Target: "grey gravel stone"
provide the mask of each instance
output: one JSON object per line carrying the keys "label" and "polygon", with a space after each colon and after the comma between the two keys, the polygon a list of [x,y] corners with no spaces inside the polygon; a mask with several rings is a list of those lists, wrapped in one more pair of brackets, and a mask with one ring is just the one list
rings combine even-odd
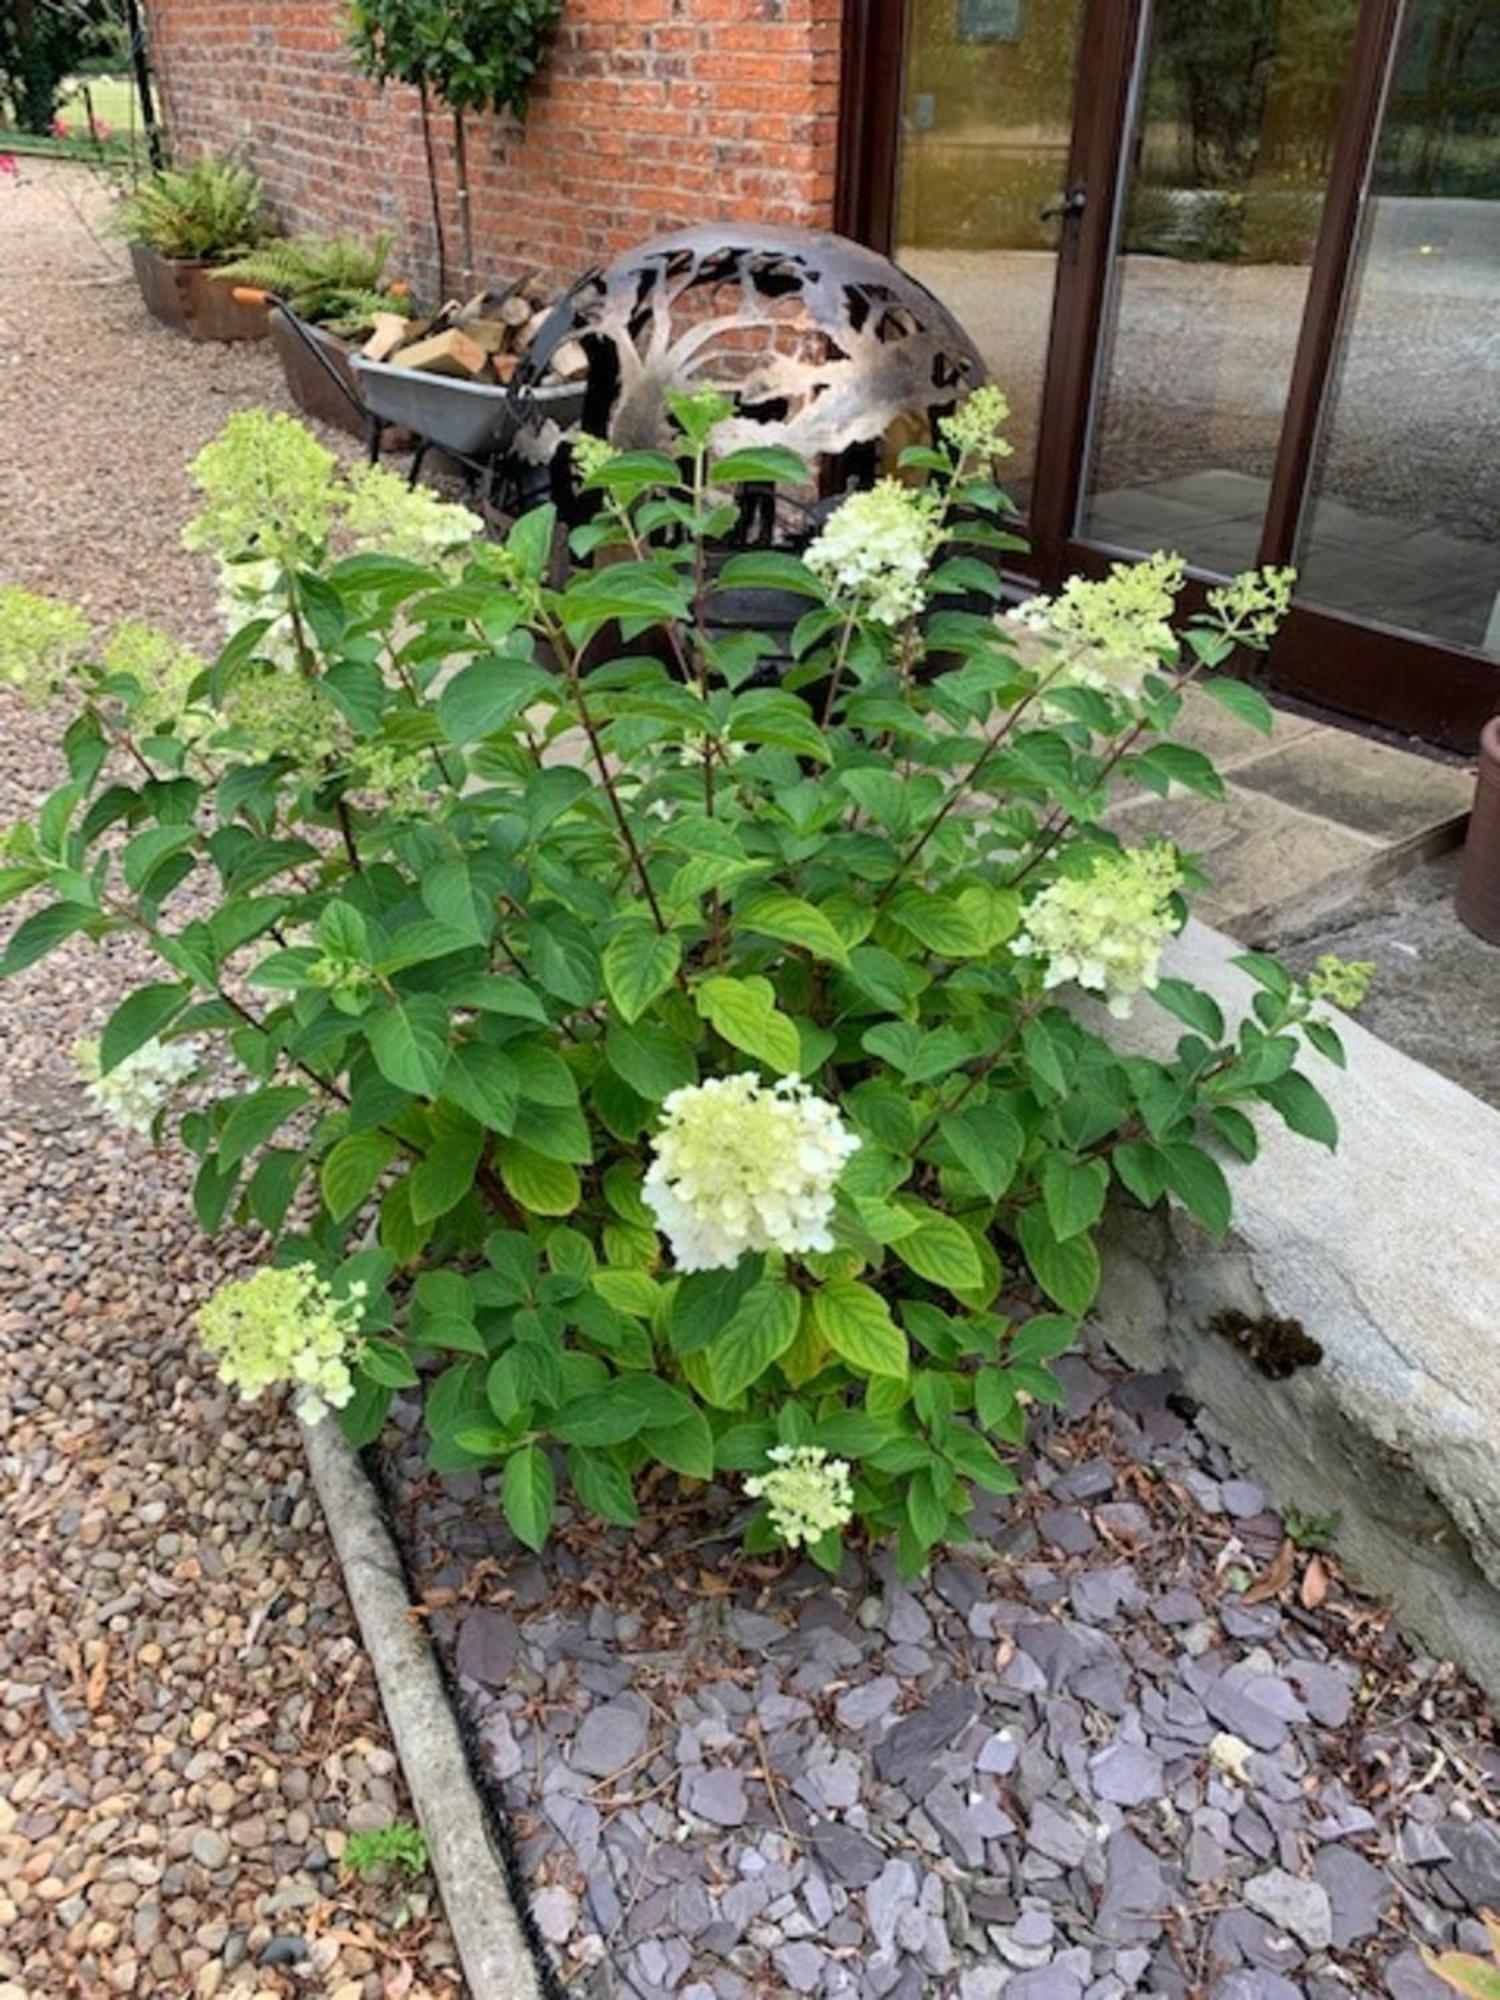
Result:
{"label": "grey gravel stone", "polygon": [[870,1928],[878,1951],[890,1950],[902,1912],[915,1906],[918,1892],[917,1876],[911,1862],[900,1858],[891,1858],[865,1891],[865,1904]]}
{"label": "grey gravel stone", "polygon": [[878,1721],[889,1712],[900,1692],[898,1681],[891,1676],[881,1676],[848,1689],[838,1697],[835,1707],[836,1720],[846,1729],[861,1730]]}
{"label": "grey gravel stone", "polygon": [[1089,1834],[1076,1819],[1061,1812],[1046,1800],[1039,1800],[1033,1808],[1026,1835],[1027,1845],[1066,1867],[1075,1866],[1083,1857],[1089,1846]]}
{"label": "grey gravel stone", "polygon": [[1316,1878],[1326,1892],[1331,1906],[1331,1942],[1341,1950],[1378,1930],[1382,1914],[1395,1893],[1389,1876],[1352,1848],[1341,1844],[1329,1844],[1320,1849],[1313,1863]]}
{"label": "grey gravel stone", "polygon": [[642,1754],[646,1741],[650,1713],[644,1702],[635,1697],[623,1697],[618,1700],[598,1705],[590,1709],[573,1739],[570,1760],[574,1769],[595,1777],[612,1777],[630,1765]]}
{"label": "grey gravel stone", "polygon": [[884,1867],[886,1858],[882,1849],[866,1836],[850,1827],[835,1822],[815,1828],[812,1836],[813,1850],[820,1864],[829,1875],[849,1889],[860,1889],[873,1882]]}
{"label": "grey gravel stone", "polygon": [[743,1774],[737,1768],[721,1766],[712,1769],[690,1772],[685,1779],[684,1796],[689,1809],[698,1817],[718,1826],[730,1828],[742,1825],[747,1817],[748,1805]]}
{"label": "grey gravel stone", "polygon": [[1452,1989],[1429,1971],[1416,1948],[1412,1947],[1397,1954],[1385,1968],[1384,1989],[1392,2000],[1452,2000]]}
{"label": "grey gravel stone", "polygon": [[1143,1746],[1117,1740],[1090,1760],[1090,1775],[1095,1793],[1099,1798],[1127,1806],[1138,1805],[1161,1795],[1164,1778],[1162,1758]]}
{"label": "grey gravel stone", "polygon": [[1004,1987],[1005,2000],[1083,2000],[1084,1988],[1083,1980],[1071,1969],[1053,1965],[1034,1970],[1019,1972]]}
{"label": "grey gravel stone", "polygon": [[1285,1684],[1270,1676],[1229,1674],[1213,1679],[1203,1692],[1203,1703],[1212,1718],[1259,1750],[1275,1750],[1284,1742],[1295,1708]]}
{"label": "grey gravel stone", "polygon": [[1244,1886],[1243,1895],[1247,1905],[1266,1917],[1268,1921],[1299,1939],[1309,1951],[1324,1951],[1332,1941],[1332,1914],[1328,1892],[1321,1883],[1294,1876],[1280,1867],[1251,1878]]}
{"label": "grey gravel stone", "polygon": [[1173,1901],[1172,1886],[1157,1854],[1128,1828],[1112,1833],[1106,1844],[1105,1883],[1095,1922],[1100,1936],[1114,1943],[1139,1942],[1144,1934],[1154,1935],[1160,1927],[1160,1920]]}
{"label": "grey gravel stone", "polygon": [[978,1753],[975,1765],[980,1772],[1004,1776],[1015,1769],[1020,1753],[1020,1746],[1009,1732],[1001,1731],[988,1737]]}
{"label": "grey gravel stone", "polygon": [[456,1653],[456,1668],[460,1674],[495,1689],[503,1689],[509,1682],[514,1671],[519,1650],[520,1636],[515,1620],[509,1613],[495,1607],[477,1606],[467,1612],[460,1627]]}
{"label": "grey gravel stone", "polygon": [[532,1900],[532,1913],[542,1936],[549,1943],[560,1946],[566,1943],[577,1925],[579,1910],[577,1897],[565,1886],[554,1884],[539,1890]]}
{"label": "grey gravel stone", "polygon": [[[612,1606],[608,1628],[569,1604],[570,1551],[546,1562],[534,1612],[518,1615],[523,1659],[555,1702],[540,1724],[515,1720],[511,1805],[528,1814],[521,1859],[561,1880],[589,1843],[611,1859],[613,1905],[590,1890],[588,1911],[626,1994],[804,1992],[829,2000],[1081,1994],[1084,2000],[1351,2000],[1378,1987],[1404,1938],[1462,1943],[1468,1890],[1486,1884],[1492,1854],[1484,1819],[1437,1756],[1430,1715],[1488,1778],[1497,1762],[1452,1681],[1414,1665],[1378,1623],[1361,1625],[1359,1659],[1341,1653],[1342,1617],[1298,1621],[1226,1598],[1217,1560],[1232,1533],[1227,1515],[1190,1512],[1183,1534],[1169,1511],[1192,1469],[1218,1489],[1234,1477],[1221,1448],[1185,1429],[1153,1383],[1129,1384],[1105,1405],[1079,1380],[1121,1459],[1161,1469],[1149,1508],[1103,1463],[1072,1492],[1046,1452],[1037,1474],[1055,1538],[1044,1547],[1021,1502],[987,1524],[973,1558],[946,1558],[930,1580],[898,1585],[889,1563],[849,1561],[836,1583],[798,1565],[757,1584],[753,1609],[707,1607],[689,1587],[695,1558],[675,1559],[674,1525],[661,1537],[659,1606]],[[586,1688],[604,1692],[594,1711],[637,1697],[609,1694],[618,1674],[650,1694],[653,1715],[618,1803],[585,1798],[591,1779],[573,1760]],[[1236,1516],[1255,1563],[1269,1558],[1278,1524],[1261,1515]],[[1361,1672],[1392,1692],[1347,1735]],[[481,1734],[500,1742],[495,1704],[480,1692]],[[1072,1532],[1096,1500],[1097,1548]],[[1209,1754],[1216,1734],[1245,1755]],[[725,1659],[720,1619],[739,1648]],[[1408,1893],[1395,1921],[1396,1879]]]}
{"label": "grey gravel stone", "polygon": [[1453,1856],[1445,1871],[1460,1895],[1474,1909],[1490,1908],[1500,1912],[1500,1832],[1494,1825],[1482,1822],[1466,1823],[1455,1818],[1443,1823],[1442,1834]]}
{"label": "grey gravel stone", "polygon": [[795,1942],[772,1952],[773,1963],[792,1989],[798,1993],[812,1993],[818,1989],[826,1959],[825,1954],[807,1942]]}
{"label": "grey gravel stone", "polygon": [[887,1783],[905,1788],[914,1783],[932,1785],[939,1775],[933,1760],[935,1752],[948,1746],[977,1711],[977,1697],[971,1686],[951,1684],[938,1690],[927,1707],[900,1721],[877,1746],[874,1757],[877,1770]]}

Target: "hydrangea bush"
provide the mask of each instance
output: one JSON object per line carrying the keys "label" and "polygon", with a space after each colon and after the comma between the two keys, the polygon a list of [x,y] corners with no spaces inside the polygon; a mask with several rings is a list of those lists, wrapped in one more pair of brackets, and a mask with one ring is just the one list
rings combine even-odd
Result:
{"label": "hydrangea bush", "polygon": [[[1317,996],[1253,953],[1254,1010],[1230,1028],[1211,997],[1160,969],[1197,874],[1170,845],[1128,848],[1105,816],[1117,790],[1221,792],[1208,758],[1173,738],[1190,680],[1257,728],[1270,727],[1261,697],[1221,669],[1275,627],[1290,577],[1239,578],[1177,632],[1181,564],[1162,556],[1000,615],[996,556],[1015,545],[997,484],[1004,401],[985,389],[873,492],[847,497],[801,557],[726,549],[744,491],[808,479],[783,450],[714,451],[721,399],[681,398],[676,452],[582,452],[593,517],[565,541],[550,508],[533,510],[495,547],[462,511],[366,470],[349,474],[289,419],[240,415],[194,465],[206,502],[187,539],[219,561],[230,639],[211,665],[138,625],[94,641],[78,614],[9,593],[0,605],[0,679],[71,701],[66,781],[4,845],[0,895],[34,898],[0,963],[12,975],[72,936],[132,935],[159,965],[100,1028],[92,1089],[196,1156],[195,1207],[206,1230],[253,1221],[274,1240],[267,1270],[226,1288],[201,1316],[223,1374],[251,1394],[284,1380],[308,1415],[333,1404],[355,1442],[377,1435],[393,1392],[421,1387],[435,1466],[491,1468],[516,1535],[540,1547],[559,1501],[628,1525],[648,1470],[739,1489],[751,1547],[798,1546],[832,1568],[850,1522],[896,1542],[908,1568],[963,1531],[974,1486],[1007,1492],[1030,1405],[1060,1399],[1053,1372],[1101,1283],[1095,1236],[1112,1185],[1145,1205],[1175,1200],[1216,1233],[1231,1219],[1222,1155],[1254,1156],[1258,1110],[1332,1145],[1333,1119],[1299,1063],[1305,1045],[1342,1060]],[[716,623],[721,588],[773,588],[801,605],[788,664],[767,637]],[[1092,1000],[1165,1009],[1183,1029],[1168,1060],[1118,1053]],[[203,1052],[194,1105],[165,1104]],[[1324,967],[1318,991],[1347,999],[1351,978]]]}

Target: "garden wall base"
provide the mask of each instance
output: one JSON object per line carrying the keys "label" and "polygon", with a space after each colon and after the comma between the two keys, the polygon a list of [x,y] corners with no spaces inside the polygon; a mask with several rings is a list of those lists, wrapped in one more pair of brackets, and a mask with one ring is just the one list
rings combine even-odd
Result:
{"label": "garden wall base", "polygon": [[[1237,1202],[1234,1233],[1217,1243],[1181,1213],[1117,1211],[1107,1229],[1101,1319],[1108,1340],[1135,1366],[1172,1366],[1228,1443],[1237,1446],[1279,1504],[1307,1514],[1342,1512],[1337,1546],[1360,1582],[1390,1602],[1430,1650],[1458,1661],[1500,1702],[1500,1113],[1352,1023],[1340,1024],[1350,1060],[1344,1073],[1311,1057],[1341,1126],[1341,1146],[1333,1156],[1264,1118],[1260,1158],[1230,1172]],[[1168,969],[1213,993],[1234,1017],[1248,1009],[1253,986],[1230,962],[1240,946],[1222,934],[1192,923],[1175,944]],[[1292,1319],[1323,1348],[1322,1361],[1273,1380],[1214,1321],[1227,1312],[1253,1322]],[[1167,1053],[1181,1029],[1159,1009],[1142,1008],[1114,1037],[1139,1053]]]}

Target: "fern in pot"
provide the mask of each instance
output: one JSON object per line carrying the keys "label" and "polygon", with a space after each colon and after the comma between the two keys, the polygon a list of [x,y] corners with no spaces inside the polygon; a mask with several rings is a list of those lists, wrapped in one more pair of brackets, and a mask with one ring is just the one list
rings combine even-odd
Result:
{"label": "fern in pot", "polygon": [[298,236],[268,241],[221,267],[217,275],[232,282],[241,298],[260,295],[270,304],[270,331],[292,401],[304,413],[360,436],[368,435],[368,421],[348,357],[369,333],[378,315],[395,314],[408,319],[414,311],[409,286],[386,275],[393,241],[388,231],[367,239],[345,234],[326,237]]}
{"label": "fern in pot", "polygon": [[110,226],[128,242],[134,271],[148,310],[163,323],[197,340],[263,339],[268,332],[264,305],[235,299],[233,282],[218,276],[215,268],[262,245],[272,233],[262,185],[252,170],[233,160],[207,158],[181,168],[169,168],[142,181],[122,198]]}

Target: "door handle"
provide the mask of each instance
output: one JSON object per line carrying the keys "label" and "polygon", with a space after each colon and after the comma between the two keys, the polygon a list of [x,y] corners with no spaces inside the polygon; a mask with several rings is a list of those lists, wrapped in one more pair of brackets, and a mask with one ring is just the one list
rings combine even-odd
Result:
{"label": "door handle", "polygon": [[1085,211],[1087,200],[1086,188],[1080,184],[1071,188],[1055,200],[1043,206],[1038,212],[1038,219],[1044,220],[1060,218],[1066,221],[1076,221]]}

